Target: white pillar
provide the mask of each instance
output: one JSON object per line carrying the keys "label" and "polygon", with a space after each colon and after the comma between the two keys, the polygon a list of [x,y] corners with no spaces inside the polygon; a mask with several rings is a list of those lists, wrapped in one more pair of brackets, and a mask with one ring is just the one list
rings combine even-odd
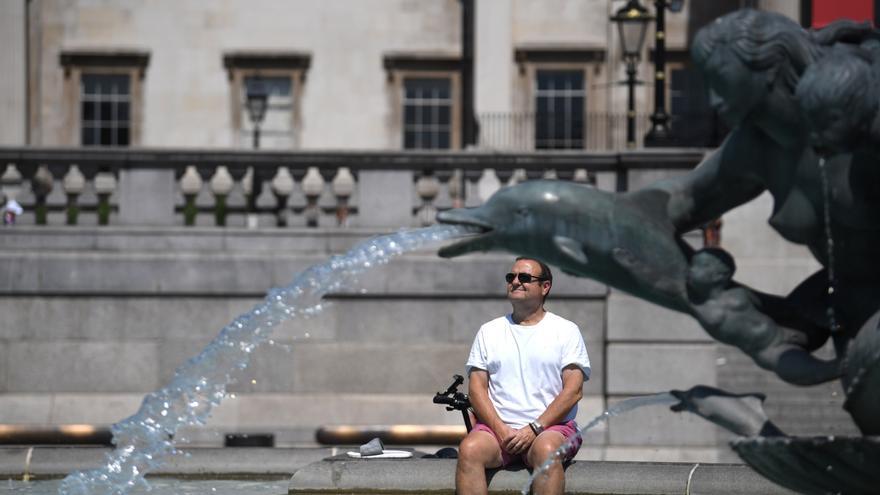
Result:
{"label": "white pillar", "polygon": [[0,145],[26,145],[26,50],[25,35],[26,31],[25,6],[26,0],[5,0],[0,3],[0,61],[0,65],[3,69],[0,73],[0,113],[3,117],[0,121]]}

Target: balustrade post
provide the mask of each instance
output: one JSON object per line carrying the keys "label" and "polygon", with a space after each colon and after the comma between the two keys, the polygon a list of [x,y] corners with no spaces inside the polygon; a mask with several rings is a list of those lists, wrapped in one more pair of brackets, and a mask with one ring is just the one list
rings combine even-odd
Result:
{"label": "balustrade post", "polygon": [[332,189],[337,201],[336,211],[337,225],[343,227],[348,227],[349,205],[349,197],[353,194],[355,185],[355,180],[348,167],[340,167],[332,181]]}
{"label": "balustrade post", "polygon": [[464,178],[464,207],[473,207],[481,205],[481,200],[479,195],[478,184],[479,179],[482,177],[482,170],[467,170],[463,172]]}
{"label": "balustrade post", "polygon": [[67,196],[66,217],[66,225],[77,225],[79,209],[77,205],[77,199],[84,189],[85,185],[85,178],[76,164],[72,164],[62,181],[62,187]]}
{"label": "balustrade post", "polygon": [[418,211],[417,220],[420,226],[428,226],[434,224],[437,213],[437,209],[433,203],[439,192],[439,182],[433,174],[432,171],[426,170],[422,176],[416,182],[416,191],[422,201],[422,204]]}
{"label": "balustrade post", "polygon": [[211,190],[215,197],[214,213],[216,226],[226,226],[227,209],[226,200],[233,187],[233,179],[226,166],[219,165],[210,181]]}
{"label": "balustrade post", "polygon": [[51,192],[54,186],[54,179],[47,165],[44,164],[39,166],[31,181],[31,185],[35,196],[35,223],[38,225],[47,225],[48,209],[46,203],[47,197]]}
{"label": "balustrade post", "polygon": [[203,185],[203,181],[195,166],[188,165],[180,180],[180,185],[185,201],[183,212],[185,226],[195,226],[198,209],[196,203],[197,197],[201,190]]}
{"label": "balustrade post", "polygon": [[501,188],[501,183],[499,179],[496,175],[495,170],[490,168],[484,169],[481,177],[477,182],[477,193],[481,203],[485,203],[485,201]]}
{"label": "balustrade post", "polygon": [[294,187],[294,180],[290,172],[289,168],[285,166],[280,166],[277,171],[271,182],[271,188],[276,200],[276,206],[275,210],[276,224],[279,227],[286,227],[288,224],[288,212],[287,205],[289,196],[292,194]]}
{"label": "balustrade post", "polygon": [[589,172],[583,168],[579,168],[574,171],[572,182],[584,184],[595,185],[596,181],[595,174]]}
{"label": "balustrade post", "polygon": [[447,188],[448,194],[453,208],[462,208],[464,203],[463,200],[462,182],[463,182],[461,169],[455,169],[448,181]]}
{"label": "balustrade post", "polygon": [[318,201],[323,190],[324,186],[324,180],[317,167],[309,167],[302,181],[302,186],[307,202],[306,208],[304,213],[307,227],[318,227],[320,213],[318,205]]}
{"label": "balustrade post", "polygon": [[516,185],[527,180],[528,178],[525,170],[521,168],[516,168],[512,173],[507,183],[508,188]]}
{"label": "balustrade post", "polygon": [[98,214],[98,224],[103,226],[109,224],[109,219],[111,211],[109,198],[116,189],[117,183],[115,175],[108,169],[99,171],[94,180],[94,185],[98,199],[97,216]]}

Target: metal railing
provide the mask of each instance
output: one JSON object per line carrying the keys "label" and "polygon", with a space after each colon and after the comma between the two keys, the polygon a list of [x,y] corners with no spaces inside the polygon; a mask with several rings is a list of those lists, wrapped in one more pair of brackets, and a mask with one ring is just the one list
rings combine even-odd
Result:
{"label": "metal railing", "polygon": [[[483,151],[436,152],[297,152],[167,149],[35,148],[0,148],[0,200],[15,199],[25,210],[17,219],[22,224],[90,224],[239,226],[364,227],[395,227],[431,224],[437,211],[452,207],[478,205],[501,187],[525,180],[547,177],[584,182],[594,181],[596,173],[614,172],[617,190],[626,191],[630,169],[690,169],[702,159],[703,149],[655,149],[624,152],[547,151],[510,153]],[[253,191],[257,194],[254,208],[246,206]]]}
{"label": "metal railing", "polygon": [[[477,116],[480,124],[479,143],[480,149],[508,151],[530,151],[543,148],[554,147],[590,151],[622,151],[627,149],[626,136],[626,113],[587,113],[580,123],[564,122],[557,125],[555,134],[549,129],[539,132],[536,126],[550,126],[554,123],[538,118],[534,112],[505,113],[484,113]],[[671,144],[681,147],[717,147],[727,134],[727,129],[715,113],[672,115],[670,119]],[[636,149],[643,146],[644,138],[651,126],[650,113],[638,113],[635,118],[636,128]],[[560,138],[551,143],[536,137],[557,134]]]}

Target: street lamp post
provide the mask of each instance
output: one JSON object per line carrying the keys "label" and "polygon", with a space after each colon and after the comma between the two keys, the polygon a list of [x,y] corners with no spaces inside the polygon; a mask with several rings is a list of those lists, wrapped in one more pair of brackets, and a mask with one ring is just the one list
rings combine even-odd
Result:
{"label": "street lamp post", "polygon": [[683,7],[684,0],[655,0],[656,22],[655,26],[654,73],[654,111],[651,116],[651,128],[645,137],[645,146],[662,146],[672,144],[672,138],[669,127],[669,116],[666,110],[666,95],[665,64],[666,58],[665,39],[666,35],[665,26],[665,12],[667,8],[672,12],[680,12]]}
{"label": "street lamp post", "polygon": [[627,107],[627,126],[626,143],[627,148],[635,148],[635,96],[636,74],[636,65],[639,59],[644,40],[648,22],[653,19],[642,5],[636,0],[630,0],[609,19],[618,25],[622,48],[623,56],[626,66],[628,92]]}
{"label": "street lamp post", "polygon": [[[258,77],[250,80],[246,80],[246,106],[249,117],[254,127],[253,134],[253,149],[259,149],[260,141],[260,125],[264,119],[267,110],[268,102],[268,94],[264,82]],[[251,175],[251,190],[247,200],[247,224],[249,228],[255,228],[258,223],[256,208],[256,202],[261,192],[262,186],[262,179],[256,168],[253,168]]]}
{"label": "street lamp post", "polygon": [[259,77],[249,81],[246,85],[246,106],[249,117],[254,126],[253,137],[253,149],[259,149],[260,126],[266,114],[268,99],[268,95],[263,82]]}

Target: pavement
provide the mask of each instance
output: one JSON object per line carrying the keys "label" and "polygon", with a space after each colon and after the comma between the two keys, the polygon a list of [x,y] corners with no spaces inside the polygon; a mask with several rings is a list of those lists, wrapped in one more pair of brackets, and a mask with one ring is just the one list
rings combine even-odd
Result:
{"label": "pavement", "polygon": [[[175,456],[151,474],[189,479],[289,479],[289,494],[405,494],[417,493],[454,494],[455,459],[423,458],[424,453],[416,451],[412,459],[393,460],[379,459],[352,459],[345,455],[347,448],[203,448],[186,450],[187,455]],[[743,464],[724,464],[588,461],[574,461],[566,469],[566,494],[641,495],[668,494],[739,495],[788,495],[792,493],[769,482]],[[108,448],[96,447],[25,447],[0,447],[0,478],[21,479],[26,476],[37,479],[60,477],[76,470],[91,469],[101,465]],[[529,470],[521,468],[489,471],[490,493],[519,493],[529,476]]]}

